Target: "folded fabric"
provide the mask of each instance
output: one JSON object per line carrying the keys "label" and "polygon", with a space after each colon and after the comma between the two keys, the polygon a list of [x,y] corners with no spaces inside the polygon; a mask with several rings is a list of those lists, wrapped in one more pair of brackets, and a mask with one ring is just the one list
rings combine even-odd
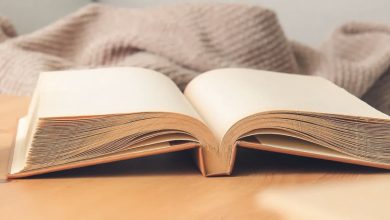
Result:
{"label": "folded fabric", "polygon": [[189,81],[199,73],[212,69],[226,67],[242,67],[321,76],[332,81],[386,113],[390,114],[390,26],[365,23],[348,23],[339,28],[317,49],[310,48],[299,43],[287,40],[274,12],[259,6],[236,4],[183,4],[160,7],[138,9],[120,8],[96,4],[92,4],[48,26],[27,35],[17,36],[15,30],[8,20],[0,17],[0,92],[21,95],[30,95],[34,88],[39,72],[64,69],[89,68],[107,66],[138,66],[157,70],[169,76],[183,89]]}

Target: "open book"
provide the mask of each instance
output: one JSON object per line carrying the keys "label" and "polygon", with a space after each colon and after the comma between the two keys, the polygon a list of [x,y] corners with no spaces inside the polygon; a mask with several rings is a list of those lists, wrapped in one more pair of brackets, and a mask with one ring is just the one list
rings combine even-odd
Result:
{"label": "open book", "polygon": [[139,68],[105,68],[103,69],[49,72],[41,74],[26,117],[20,119],[10,168],[9,178],[14,178],[156,154],[194,148],[196,161],[202,173],[207,176],[218,175],[227,175],[232,172],[237,146],[318,158],[389,169],[390,165],[390,117],[376,110],[357,98],[327,80],[317,77],[235,68],[214,70],[200,75],[189,84],[183,94],[171,80],[163,74],[150,70]]}

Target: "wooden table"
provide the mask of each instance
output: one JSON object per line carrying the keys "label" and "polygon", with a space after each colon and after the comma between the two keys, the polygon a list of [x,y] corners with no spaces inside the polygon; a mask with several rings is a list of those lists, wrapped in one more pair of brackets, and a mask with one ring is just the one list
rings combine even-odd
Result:
{"label": "wooden table", "polygon": [[[234,175],[229,177],[218,177],[208,178],[201,176],[187,152],[181,152],[142,158],[54,173],[26,179],[21,179],[0,183],[0,219],[159,219],[277,219],[276,215],[265,210],[257,204],[255,199],[259,192],[270,187],[275,187],[316,183],[330,181],[341,181],[347,179],[370,178],[374,176],[390,175],[379,169],[368,168],[332,162],[245,149],[239,149]],[[5,161],[8,157],[16,126],[17,118],[25,114],[28,105],[29,99],[25,97],[16,97],[0,95],[0,171],[4,172],[6,168]]]}

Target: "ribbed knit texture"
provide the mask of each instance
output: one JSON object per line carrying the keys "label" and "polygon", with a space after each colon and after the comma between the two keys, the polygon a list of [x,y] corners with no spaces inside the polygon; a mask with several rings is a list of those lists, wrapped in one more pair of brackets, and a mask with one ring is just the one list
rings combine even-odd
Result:
{"label": "ribbed knit texture", "polygon": [[289,42],[286,38],[275,14],[271,11],[258,6],[234,4],[187,4],[141,9],[130,9],[94,4],[85,7],[74,13],[44,28],[30,34],[17,37],[14,28],[6,19],[0,18],[0,93],[8,93],[20,95],[30,95],[34,88],[39,72],[64,69],[89,68],[104,66],[137,66],[157,70],[169,76],[183,89],[190,80],[197,75],[208,70],[224,67],[242,67],[321,76],[327,78],[386,113],[390,114],[390,37],[390,26],[362,23],[348,23],[337,29],[319,49],[313,49],[295,42]]}

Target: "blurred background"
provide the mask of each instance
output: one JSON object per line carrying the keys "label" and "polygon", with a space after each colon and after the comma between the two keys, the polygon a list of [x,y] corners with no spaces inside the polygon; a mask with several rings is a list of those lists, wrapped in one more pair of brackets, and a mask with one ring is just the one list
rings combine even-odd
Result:
{"label": "blurred background", "polygon": [[[254,4],[258,4],[272,9],[277,12],[281,24],[287,36],[290,38],[312,46],[317,46],[338,26],[348,21],[371,21],[383,23],[389,23],[390,19],[390,0],[337,0],[332,1],[316,0],[307,1],[307,0],[240,0],[230,0],[228,1],[215,1],[218,2],[233,2]],[[121,6],[132,7],[143,7],[166,4],[189,2],[201,2],[203,1],[184,0],[180,1],[176,0],[79,0],[25,0],[21,1],[9,0],[0,0],[0,15],[7,17],[16,27],[19,34],[29,33],[54,21],[62,17],[91,2],[98,2]]]}

